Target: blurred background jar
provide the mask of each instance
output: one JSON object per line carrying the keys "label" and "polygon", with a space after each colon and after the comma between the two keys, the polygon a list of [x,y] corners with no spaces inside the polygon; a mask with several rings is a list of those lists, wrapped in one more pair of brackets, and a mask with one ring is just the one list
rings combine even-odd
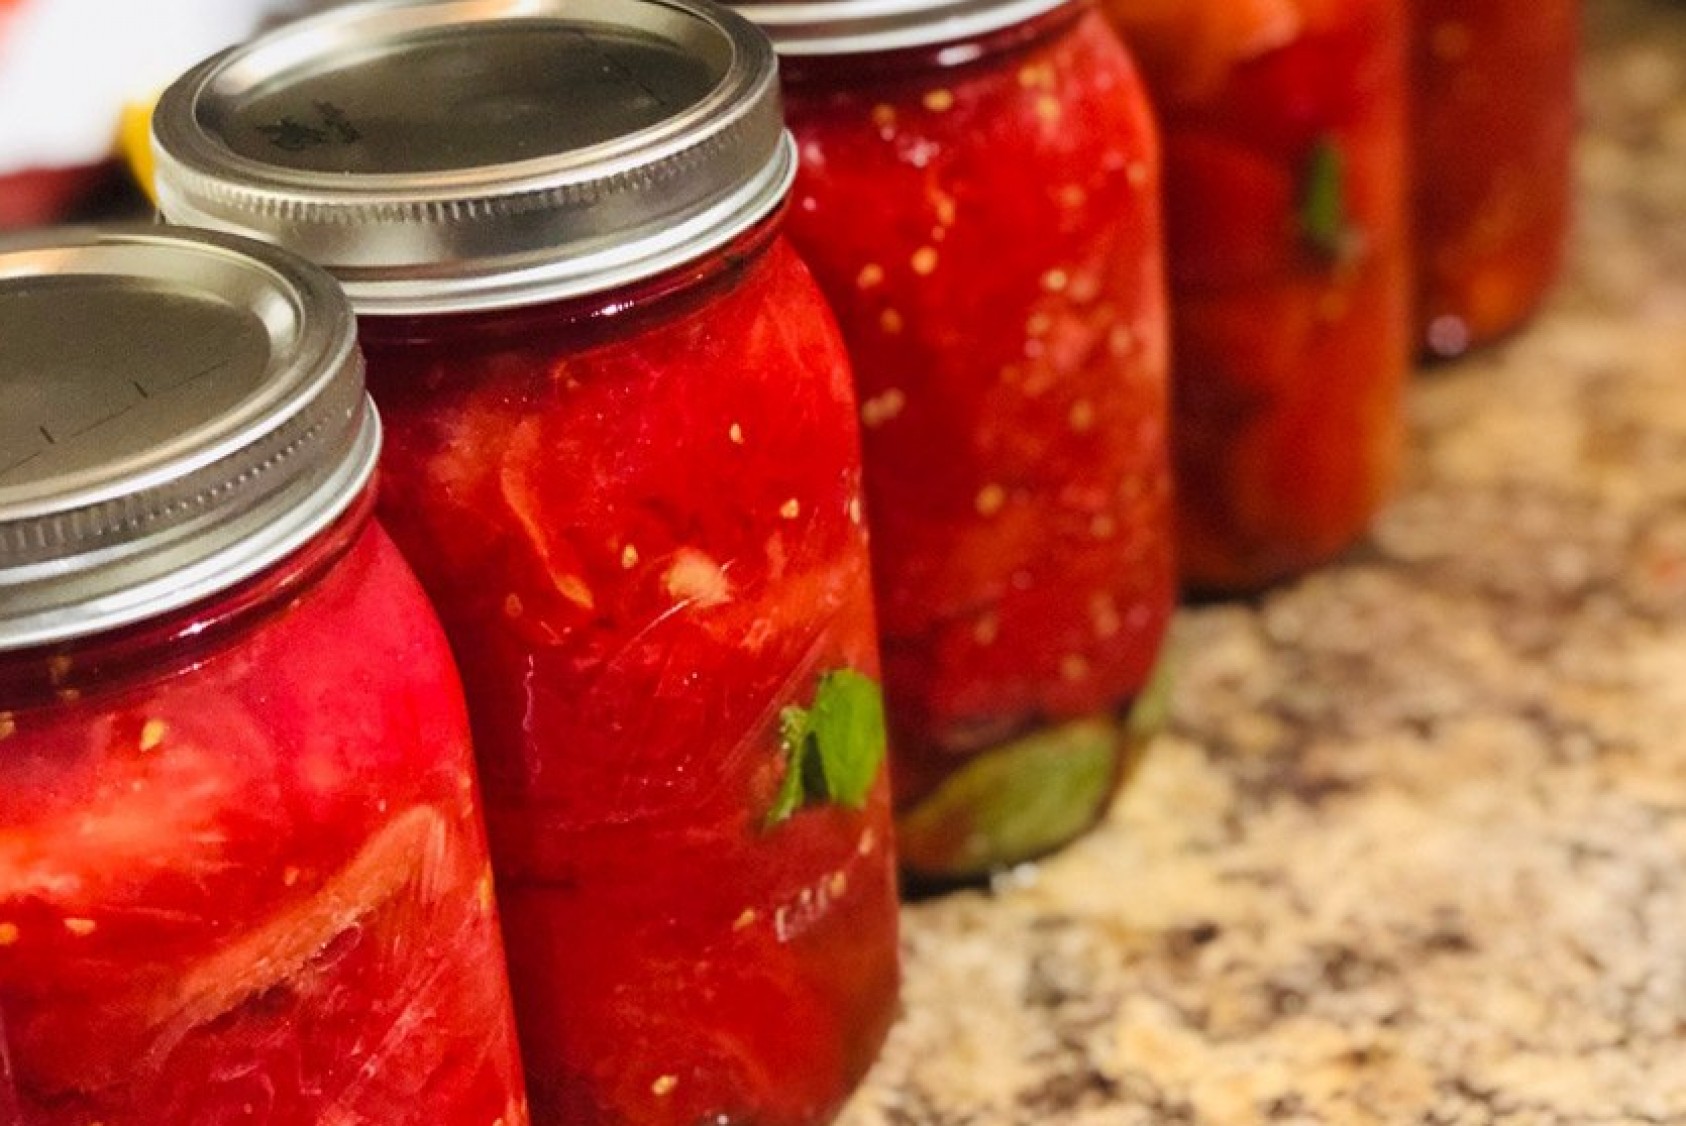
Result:
{"label": "blurred background jar", "polygon": [[1569,224],[1580,12],[1578,0],[1411,0],[1414,99],[1413,106],[1417,292],[1417,347],[1433,357],[1452,357],[1518,327],[1537,309],[1561,270]]}
{"label": "blurred background jar", "polygon": [[328,277],[268,248],[220,237],[141,231],[65,232],[0,247],[0,1062],[0,1120],[20,1126],[210,1126],[236,1121],[478,1125],[527,1121],[463,698],[444,637],[421,589],[371,515],[379,426],[366,399],[349,308]]}
{"label": "blurred background jar", "polygon": [[826,1122],[870,1065],[895,1011],[896,905],[883,719],[852,387],[842,341],[813,281],[779,233],[795,156],[781,119],[773,52],[746,22],[704,4],[603,0],[581,17],[567,0],[361,4],[291,26],[197,68],[166,92],[156,117],[162,206],[169,218],[253,232],[323,261],[346,285],[357,308],[373,393],[389,425],[380,511],[437,604],[463,671],[482,772],[535,1121],[686,1126],[719,1120],[782,1126]]}
{"label": "blurred background jar", "polygon": [[1189,587],[1244,591],[1299,573],[1337,554],[1360,538],[1397,477],[1403,442],[1402,390],[1410,356],[1406,104],[1406,27],[1403,0],[1107,0],[1107,10],[1140,62],[1156,100],[1167,155],[1165,179],[1174,317],[1174,419],[1181,569]]}
{"label": "blurred background jar", "polygon": [[1126,52],[1093,5],[1084,2],[884,4],[829,2],[738,6],[771,34],[781,55],[789,117],[802,154],[790,234],[838,314],[857,374],[892,735],[900,853],[905,870],[921,879],[965,879],[1032,858],[1074,838],[1099,819],[1141,747],[1125,720],[1147,689],[1174,600],[1165,368],[1167,356],[1158,148],[1144,92]]}

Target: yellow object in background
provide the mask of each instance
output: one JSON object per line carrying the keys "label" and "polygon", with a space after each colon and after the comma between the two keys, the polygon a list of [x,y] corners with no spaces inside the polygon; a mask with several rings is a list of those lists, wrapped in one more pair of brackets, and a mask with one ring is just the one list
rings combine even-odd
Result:
{"label": "yellow object in background", "polygon": [[155,187],[155,163],[150,141],[151,123],[157,100],[156,93],[143,101],[126,103],[121,112],[118,146],[124,161],[136,182],[155,205],[157,201]]}

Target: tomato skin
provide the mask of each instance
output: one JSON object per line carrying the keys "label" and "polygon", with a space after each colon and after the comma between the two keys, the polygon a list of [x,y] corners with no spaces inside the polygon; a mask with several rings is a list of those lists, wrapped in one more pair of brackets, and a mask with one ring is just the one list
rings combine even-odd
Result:
{"label": "tomato skin", "polygon": [[912,810],[966,762],[1019,735],[1067,719],[1121,712],[1147,681],[1173,605],[1171,502],[1166,427],[1166,315],[1157,182],[1160,154],[1150,114],[1129,58],[1096,12],[1080,4],[972,43],[880,55],[784,60],[786,105],[801,157],[791,234],[840,318],[860,387],[868,492],[900,810]]}
{"label": "tomato skin", "polygon": [[1521,325],[1539,306],[1561,270],[1570,219],[1580,5],[1572,0],[1412,0],[1413,172],[1417,251],[1416,344],[1427,355],[1446,357],[1490,341]]}
{"label": "tomato skin", "polygon": [[0,697],[8,701],[0,741],[0,1027],[22,1126],[217,1125],[245,1118],[297,1126],[329,1120],[461,1124],[524,1120],[520,1075],[486,852],[460,689],[436,620],[394,547],[367,518],[368,505],[275,570],[213,601],[131,630],[54,649],[0,655]]}
{"label": "tomato skin", "polygon": [[[1235,6],[1228,0],[1192,0],[1157,18],[1131,0],[1113,0],[1106,10],[1143,61],[1166,137],[1168,221],[1174,319],[1174,422],[1180,565],[1185,585],[1217,591],[1251,590],[1294,575],[1334,556],[1361,538],[1397,478],[1403,442],[1403,389],[1409,362],[1405,91],[1405,13],[1401,0],[1294,0]],[[1334,161],[1339,230],[1309,232],[1306,201],[1319,160]]]}
{"label": "tomato skin", "polygon": [[773,219],[705,261],[627,290],[523,310],[434,318],[363,318],[371,389],[388,423],[382,513],[437,604],[464,673],[482,772],[527,1070],[536,1120],[611,1126],[689,1126],[721,1116],[773,1126],[826,1122],[864,1073],[892,1018],[897,987],[896,908],[887,783],[881,775],[863,810],[819,804],[767,825],[783,774],[780,711],[809,704],[822,673],[846,667],[877,677],[878,660],[849,369],[831,317]]}

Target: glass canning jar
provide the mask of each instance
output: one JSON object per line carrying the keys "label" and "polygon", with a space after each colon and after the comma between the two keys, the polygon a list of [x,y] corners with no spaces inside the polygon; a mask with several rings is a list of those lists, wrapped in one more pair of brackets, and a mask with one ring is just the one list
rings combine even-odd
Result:
{"label": "glass canning jar", "polygon": [[1181,570],[1189,586],[1221,590],[1255,588],[1300,572],[1337,555],[1361,537],[1397,478],[1404,438],[1403,389],[1410,361],[1409,314],[1405,10],[1402,0],[1105,0],[1109,14],[1135,52],[1155,96],[1164,135],[1173,319],[1174,419]]}
{"label": "glass canning jar", "polygon": [[737,6],[770,33],[783,59],[786,100],[801,159],[790,233],[837,313],[856,368],[893,745],[900,857],[910,875],[934,881],[968,878],[1038,856],[1080,834],[1102,815],[1144,741],[1126,718],[1146,692],[1174,601],[1158,145],[1145,92],[1123,46],[1093,6],[1081,2],[889,4],[826,0]]}
{"label": "glass canning jar", "polygon": [[896,990],[896,907],[883,722],[852,389],[843,346],[818,290],[779,232],[794,156],[780,116],[774,56],[762,37],[730,13],[685,1],[366,4],[293,26],[198,68],[165,95],[157,118],[163,209],[174,217],[249,230],[315,255],[349,286],[388,435],[380,513],[436,603],[463,671],[481,766],[528,1079],[537,1122],[653,1125],[728,1122],[776,1126],[827,1121],[867,1069],[893,1016]]}
{"label": "glass canning jar", "polygon": [[365,397],[351,314],[330,278],[269,248],[220,236],[119,230],[49,234],[0,247],[0,1063],[0,1121],[21,1126],[217,1126],[238,1120],[301,1125],[333,1121],[462,1126],[527,1121],[463,698],[445,639],[421,589],[370,513],[379,428]]}
{"label": "glass canning jar", "polygon": [[1540,304],[1561,269],[1569,224],[1580,12],[1579,0],[1411,0],[1413,43],[1413,178],[1416,222],[1417,346],[1433,356],[1450,357],[1522,325]]}

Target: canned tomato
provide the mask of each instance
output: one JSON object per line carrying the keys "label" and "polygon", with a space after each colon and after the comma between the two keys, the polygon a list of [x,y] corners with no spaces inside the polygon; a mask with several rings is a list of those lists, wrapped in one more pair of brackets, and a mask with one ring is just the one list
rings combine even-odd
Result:
{"label": "canned tomato", "polygon": [[480,758],[528,1078],[538,1121],[579,1123],[822,1122],[866,1071],[894,1013],[896,912],[882,713],[851,378],[831,314],[780,232],[794,154],[781,120],[773,52],[746,22],[706,5],[646,0],[366,4],[295,25],[200,67],[167,92],[157,115],[163,207],[174,218],[250,231],[319,258],[346,284],[358,311],[373,393],[390,427],[380,512],[438,607],[462,669]]}
{"label": "canned tomato", "polygon": [[786,98],[801,157],[791,235],[838,313],[857,373],[895,768],[900,857],[910,874],[938,880],[970,877],[1035,857],[1077,836],[1100,817],[1143,743],[1126,719],[1147,688],[1174,600],[1158,145],[1144,91],[1123,45],[1086,2],[825,3],[739,5],[771,34],[784,62]]}
{"label": "canned tomato", "polygon": [[443,634],[417,583],[370,513],[379,427],[365,396],[351,313],[330,278],[278,251],[223,236],[140,231],[66,232],[0,247],[0,1062],[0,1120],[25,1126],[214,1126],[234,1121],[476,1125],[525,1122],[518,1058],[462,695]]}
{"label": "canned tomato", "polygon": [[1580,10],[1577,0],[1411,0],[1413,27],[1413,121],[1417,259],[1417,345],[1432,356],[1453,356],[1521,325],[1539,305],[1561,269],[1569,222]]}
{"label": "canned tomato", "polygon": [[1399,0],[1107,0],[1108,11],[1136,53],[1154,93],[1165,138],[1167,207],[1174,316],[1175,428],[1180,566],[1189,586],[1244,590],[1290,576],[1335,556],[1360,538],[1396,480],[1403,443],[1403,388],[1409,362],[1409,314],[1405,11]]}

